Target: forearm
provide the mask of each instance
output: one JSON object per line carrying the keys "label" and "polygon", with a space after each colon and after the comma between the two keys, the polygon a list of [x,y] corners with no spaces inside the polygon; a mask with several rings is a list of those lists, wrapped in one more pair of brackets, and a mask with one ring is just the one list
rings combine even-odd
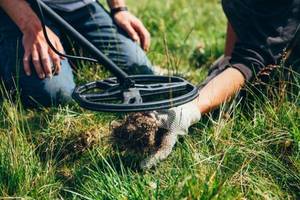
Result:
{"label": "forearm", "polygon": [[[218,107],[223,103],[227,101],[238,92],[245,83],[245,79],[241,72],[234,68],[229,68],[223,72],[216,77],[212,80],[199,92],[199,96],[196,102],[199,108],[201,113],[207,113]],[[225,56],[231,56],[232,52],[233,52],[234,46],[238,39],[230,23],[228,23],[227,31],[227,35],[225,47]]]}
{"label": "forearm", "polygon": [[238,39],[235,32],[234,32],[233,28],[230,23],[228,23],[227,30],[227,34],[225,46],[225,56],[231,56],[232,52],[233,52],[234,46]]}
{"label": "forearm", "polygon": [[33,33],[36,33],[42,30],[41,24],[39,19],[30,6],[25,0],[0,0],[0,6],[15,23],[23,33],[27,31],[29,31]]}
{"label": "forearm", "polygon": [[234,68],[229,68],[223,72],[216,77],[212,80],[199,92],[199,96],[197,100],[197,104],[199,108],[201,113],[207,113],[229,100],[233,96],[238,92],[245,83],[245,81],[244,77],[241,73],[241,72]]}
{"label": "forearm", "polygon": [[107,0],[107,2],[109,6],[111,9],[114,8],[122,7],[126,6],[125,0]]}

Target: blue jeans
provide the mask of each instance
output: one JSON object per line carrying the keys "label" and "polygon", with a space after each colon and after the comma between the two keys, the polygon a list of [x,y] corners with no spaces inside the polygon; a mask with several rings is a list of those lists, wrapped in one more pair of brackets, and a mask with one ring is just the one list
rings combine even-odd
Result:
{"label": "blue jeans", "polygon": [[[0,75],[7,89],[11,91],[18,89],[23,103],[28,106],[37,106],[35,105],[49,106],[71,101],[71,95],[75,87],[74,79],[70,65],[67,60],[62,60],[62,71],[51,79],[47,78],[43,80],[39,79],[32,65],[32,76],[26,76],[23,68],[22,61],[24,51],[22,45],[22,34],[18,28],[4,12],[0,9]],[[112,60],[121,68],[129,74],[153,74],[151,65],[144,52],[137,44],[132,41],[124,31],[117,27],[110,16],[102,6],[98,3],[94,3],[73,12],[56,11],[61,16]],[[65,38],[59,28],[48,20],[47,26],[55,32],[61,39],[63,46],[67,42],[62,38]]]}

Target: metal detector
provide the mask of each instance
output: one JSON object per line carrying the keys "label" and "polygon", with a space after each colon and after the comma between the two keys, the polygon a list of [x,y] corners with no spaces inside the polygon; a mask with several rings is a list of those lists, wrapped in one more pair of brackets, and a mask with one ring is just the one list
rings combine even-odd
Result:
{"label": "metal detector", "polygon": [[[139,75],[128,75],[114,63],[97,48],[77,31],[53,10],[40,0],[32,0],[37,10],[36,11],[42,21],[44,34],[46,39],[53,51],[62,56],[72,59],[79,59],[77,58],[99,63],[112,73],[116,77],[103,80],[95,81],[76,87],[73,93],[73,97],[80,106],[89,110],[111,112],[135,112],[167,109],[184,104],[193,100],[198,96],[198,88],[182,78],[171,76]],[[95,59],[64,55],[56,50],[49,40],[45,26],[44,14],[64,30],[72,38],[92,55]]]}

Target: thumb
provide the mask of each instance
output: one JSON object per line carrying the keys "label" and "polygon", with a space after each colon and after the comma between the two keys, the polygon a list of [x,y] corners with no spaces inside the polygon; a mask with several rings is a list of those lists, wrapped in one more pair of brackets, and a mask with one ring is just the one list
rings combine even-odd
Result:
{"label": "thumb", "polygon": [[155,157],[155,153],[154,155],[151,155],[147,158],[143,160],[140,164],[140,169],[144,170],[148,170],[155,166],[156,164],[157,166],[158,161]]}

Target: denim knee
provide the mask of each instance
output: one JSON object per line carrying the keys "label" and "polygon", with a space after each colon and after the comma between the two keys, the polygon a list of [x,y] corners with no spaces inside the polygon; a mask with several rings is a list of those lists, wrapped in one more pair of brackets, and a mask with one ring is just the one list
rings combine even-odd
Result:
{"label": "denim knee", "polygon": [[144,51],[135,43],[126,39],[128,40],[123,40],[123,50],[125,53],[124,57],[125,55],[124,61],[125,61],[121,67],[122,68],[129,74],[154,74],[153,69],[151,64]]}
{"label": "denim knee", "polygon": [[21,77],[19,81],[20,85],[19,87],[20,89],[21,99],[24,105],[29,107],[44,106],[52,106],[65,103],[72,101],[72,93],[75,87],[75,85],[71,68],[69,64],[66,60],[62,60],[62,68],[59,74],[54,76],[51,78],[47,78],[43,80],[39,79],[34,73],[30,76],[25,75]]}
{"label": "denim knee", "polygon": [[99,49],[111,59],[115,63],[122,69],[129,74],[153,74],[152,66],[145,53],[140,46],[131,39],[125,31],[117,26],[111,17],[101,4],[95,2],[85,7],[80,10],[69,13],[63,13],[69,23],[72,25],[80,32]]}

